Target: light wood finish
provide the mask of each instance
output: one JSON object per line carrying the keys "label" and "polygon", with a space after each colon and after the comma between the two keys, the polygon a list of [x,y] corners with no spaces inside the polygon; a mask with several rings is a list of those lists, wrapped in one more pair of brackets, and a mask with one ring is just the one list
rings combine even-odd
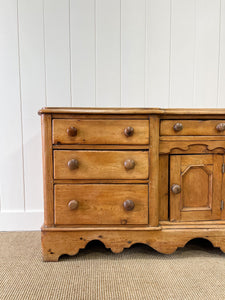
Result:
{"label": "light wood finish", "polygon": [[[45,108],[39,111],[42,117],[43,164],[44,186],[44,224],[42,228],[42,248],[44,261],[57,261],[60,255],[65,254],[74,255],[89,242],[96,239],[102,241],[106,247],[117,253],[135,243],[145,243],[160,252],[170,254],[193,238],[205,238],[225,252],[225,164],[225,140],[224,123],[225,109],[178,109],[98,108]],[[54,135],[51,129],[54,125]]]}
{"label": "light wood finish", "polygon": [[42,228],[46,229],[48,231],[72,231],[74,230],[79,231],[88,230],[93,231],[98,230],[102,230],[106,231],[110,229],[110,230],[117,231],[127,231],[131,230],[140,231],[159,231],[163,228],[160,226],[155,227],[143,225],[128,225],[130,224],[123,225],[119,225],[111,224],[103,225],[99,224],[94,226],[92,225],[68,225],[62,224],[64,225],[56,225],[53,227],[47,227],[43,226]]}
{"label": "light wood finish", "polygon": [[70,114],[68,115],[75,114],[85,114],[89,115],[89,114],[93,115],[100,114],[115,115],[113,114],[120,115],[126,114],[133,115],[141,114],[150,115],[155,115],[153,114],[162,115],[190,115],[188,116],[197,115],[205,115],[209,116],[216,115],[221,115],[225,116],[225,109],[207,109],[203,108],[199,109],[171,108],[173,109],[150,108],[75,108],[69,107],[71,108],[65,107],[44,107],[38,111],[39,114]]}
{"label": "light wood finish", "polygon": [[126,114],[130,115],[156,113],[163,113],[163,110],[156,108],[147,108],[149,109],[143,108],[78,108],[58,107],[44,107],[38,111],[39,114],[71,114],[83,114],[90,115],[88,114],[94,115],[98,114],[103,115],[105,114],[110,115],[115,115],[113,114],[120,115]]}
{"label": "light wood finish", "polygon": [[212,108],[198,108],[200,109],[193,108],[195,109],[188,108],[190,109],[184,108],[172,108],[168,109],[162,109],[164,114],[166,115],[168,119],[170,118],[171,120],[171,116],[179,116],[179,115],[188,117],[190,119],[197,115],[197,116],[201,116],[202,119],[202,115],[209,116],[212,120],[214,115],[217,116],[222,115],[224,118],[225,114],[225,109],[221,108],[216,108],[218,109]]}
{"label": "light wood finish", "polygon": [[[83,183],[98,183],[102,184],[107,183],[124,183],[124,181],[124,179],[84,179],[86,180],[80,179],[54,179],[54,183],[57,184],[72,183],[70,184]],[[139,183],[144,183],[148,184],[149,182],[149,180],[147,179],[143,180],[139,179],[126,179],[125,183],[126,182],[127,183],[137,184],[135,183],[141,184]]]}
{"label": "light wood finish", "polygon": [[60,255],[66,253],[69,255],[74,255],[78,253],[80,249],[84,249],[89,242],[93,240],[99,240],[104,244],[106,248],[110,248],[112,252],[117,253],[122,252],[124,248],[128,248],[137,243],[143,243],[151,247],[161,253],[168,254],[175,252],[178,247],[184,247],[187,242],[193,239],[201,237],[204,238],[212,243],[214,247],[219,247],[225,253],[225,242],[224,237],[225,229],[219,230],[217,228],[207,229],[189,229],[179,230],[175,229],[153,230],[110,230],[110,227],[106,230],[101,230],[100,228],[91,230],[79,229],[65,230],[54,230],[42,228],[42,249],[43,261],[58,261]]}
{"label": "light wood finish", "polygon": [[222,180],[222,174],[221,170],[223,161],[223,157],[220,155],[212,155],[172,155],[170,161],[170,211],[171,221],[181,221],[204,220],[213,220],[220,219],[220,208]]}
{"label": "light wood finish", "polygon": [[[75,185],[67,184],[61,185],[55,185],[55,224],[123,224],[121,225],[130,224],[148,224],[148,185],[135,185],[127,184],[123,185],[107,184],[91,184]],[[133,210],[127,211],[124,207],[124,202],[128,200],[133,201],[134,205]],[[71,210],[68,205],[73,198],[79,203],[79,207],[75,210]]]}
{"label": "light wood finish", "polygon": [[223,136],[178,136],[180,137],[174,136],[160,136],[160,141],[191,141],[195,142],[198,141],[206,141],[204,142],[213,141],[225,141],[225,135]]}
{"label": "light wood finish", "polygon": [[159,219],[162,220],[168,220],[168,189],[169,191],[168,182],[169,164],[169,160],[168,155],[160,155],[159,162],[159,214],[160,212]]}
{"label": "light wood finish", "polygon": [[160,221],[160,225],[163,226],[170,226],[171,228],[175,228],[175,226],[186,226],[186,227],[190,225],[195,226],[193,225],[206,226],[212,226],[225,225],[225,220],[209,220],[205,221],[188,221],[178,222],[164,221]]}
{"label": "light wood finish", "polygon": [[174,229],[178,230],[195,229],[204,229],[208,230],[210,229],[214,229],[222,231],[225,230],[225,225],[223,224],[215,224],[215,220],[214,222],[213,220],[214,224],[198,224],[196,221],[195,224],[183,224],[183,222],[180,222],[177,224],[170,225],[172,224],[166,225],[162,225],[161,223],[161,230],[167,229],[170,230],[174,230]]}
{"label": "light wood finish", "polygon": [[216,114],[212,111],[210,115],[209,111],[208,110],[208,115],[206,112],[201,114],[197,114],[197,111],[195,114],[191,114],[191,110],[190,112],[188,109],[186,114],[166,114],[160,115],[161,122],[163,120],[176,120],[176,122],[179,122],[179,120],[220,120],[225,117],[225,116],[220,110],[220,113]]}
{"label": "light wood finish", "polygon": [[[64,151],[54,150],[54,178],[57,179],[124,179],[148,179],[148,151]],[[76,169],[71,171],[68,167],[68,162],[72,159],[76,159],[79,163],[79,167]],[[135,164],[134,168],[128,170],[124,167],[124,163],[129,159],[134,160]]]}
{"label": "light wood finish", "polygon": [[[188,135],[195,136],[210,136],[225,135],[225,120],[162,120],[160,126],[160,135],[169,136],[179,135],[184,136]],[[219,129],[223,129],[224,130],[219,130]],[[179,128],[179,130],[177,129],[175,128]]]}
{"label": "light wood finish", "polygon": [[199,140],[191,141],[181,141],[177,140],[179,141],[162,141],[160,144],[160,148],[159,150],[161,154],[171,153],[175,154],[190,153],[209,153],[214,152],[221,153],[225,153],[225,142],[223,141],[197,141]]}
{"label": "light wood finish", "polygon": [[[120,144],[149,144],[149,124],[148,120],[95,120],[87,119],[89,120],[75,119],[54,119],[53,122],[53,144]],[[77,134],[74,136],[68,135],[68,130],[71,131],[71,128],[75,128],[77,130]],[[133,128],[133,134],[129,135],[127,130],[131,127]]]}
{"label": "light wood finish", "polygon": [[88,114],[83,113],[77,114],[71,114],[67,113],[63,114],[59,113],[52,113],[52,119],[80,119],[107,120],[113,120],[111,119],[120,120],[148,120],[149,118],[149,116],[144,114],[118,114],[120,115],[114,114]]}
{"label": "light wood finish", "polygon": [[52,151],[52,147],[51,138],[52,134],[51,119],[51,115],[47,114],[48,115],[42,115],[41,117],[42,135],[42,150],[43,172],[43,179],[44,177],[43,185],[44,207],[44,224],[47,226],[52,226],[54,223],[53,217],[54,213],[53,206],[54,199],[53,198],[53,174]]}
{"label": "light wood finish", "polygon": [[152,226],[156,226],[158,225],[159,217],[159,192],[158,188],[159,180],[159,117],[154,115],[150,117],[150,141],[151,141],[149,149],[149,165],[150,163],[149,171],[149,200],[150,198],[149,205],[149,213],[150,225]]}
{"label": "light wood finish", "polygon": [[98,150],[120,150],[147,150],[149,149],[149,145],[148,144],[146,145],[53,145],[53,149],[56,150],[66,150],[64,149],[71,150],[86,150],[84,149],[91,150],[95,149]]}
{"label": "light wood finish", "polygon": [[[225,173],[222,176],[222,203],[221,203],[223,207],[223,210],[221,206],[221,219],[224,220],[225,220]],[[223,164],[224,164],[223,166],[225,167],[225,158],[223,155]],[[223,171],[225,172],[225,170]]]}

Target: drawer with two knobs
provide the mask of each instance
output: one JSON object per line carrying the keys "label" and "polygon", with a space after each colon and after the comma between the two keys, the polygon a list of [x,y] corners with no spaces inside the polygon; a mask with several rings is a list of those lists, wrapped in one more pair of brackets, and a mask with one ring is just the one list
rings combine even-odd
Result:
{"label": "drawer with two knobs", "polygon": [[98,225],[115,224],[117,225],[148,224],[148,184],[56,184],[54,188],[54,208],[55,224],[58,225]]}
{"label": "drawer with two knobs", "polygon": [[53,119],[53,131],[52,140],[53,144],[74,144],[113,145],[120,144],[141,145],[145,145],[149,144],[149,120],[134,120],[130,119],[124,120],[115,120],[106,119],[108,120],[74,119]]}
{"label": "drawer with two knobs", "polygon": [[163,120],[161,121],[160,130],[160,135],[165,136],[221,136],[225,135],[225,120]]}
{"label": "drawer with two knobs", "polygon": [[148,151],[116,151],[118,150],[111,151],[91,150],[87,151],[81,150],[55,150],[53,155],[54,157],[54,178],[57,179],[119,179],[123,180],[130,179],[148,179],[149,168],[148,163],[149,156]]}

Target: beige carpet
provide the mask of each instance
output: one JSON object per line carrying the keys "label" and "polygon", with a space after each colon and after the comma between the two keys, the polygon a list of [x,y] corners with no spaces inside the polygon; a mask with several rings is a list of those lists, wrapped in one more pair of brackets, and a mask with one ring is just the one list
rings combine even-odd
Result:
{"label": "beige carpet", "polygon": [[43,263],[41,257],[40,232],[1,232],[0,237],[0,299],[73,299],[99,299],[118,299],[122,300],[147,299],[225,299],[225,255],[218,249],[214,249],[208,244],[197,242],[189,244],[183,249],[179,249],[176,253],[170,256],[159,254],[152,249],[144,245],[135,245],[120,254],[113,254],[98,242],[92,242],[75,257],[63,256],[58,263]]}

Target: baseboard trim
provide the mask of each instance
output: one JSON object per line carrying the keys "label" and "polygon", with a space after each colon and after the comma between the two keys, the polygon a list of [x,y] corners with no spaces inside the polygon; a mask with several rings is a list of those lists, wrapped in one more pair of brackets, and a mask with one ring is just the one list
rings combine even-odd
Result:
{"label": "baseboard trim", "polygon": [[16,212],[8,211],[2,211],[4,212],[0,212],[0,231],[33,231],[40,230],[41,227],[43,223],[44,218],[44,214],[43,211],[25,211],[27,212],[21,211],[14,211]]}

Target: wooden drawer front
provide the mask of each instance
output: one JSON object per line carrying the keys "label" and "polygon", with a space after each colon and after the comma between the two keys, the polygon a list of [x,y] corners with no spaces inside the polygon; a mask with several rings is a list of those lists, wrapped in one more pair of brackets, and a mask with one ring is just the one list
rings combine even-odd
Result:
{"label": "wooden drawer front", "polygon": [[[148,151],[80,151],[58,150],[54,150],[54,178],[57,179],[148,179]],[[125,161],[129,161],[133,160],[135,165],[132,169],[127,170],[124,165]],[[70,165],[71,160],[76,160],[78,163],[78,167],[72,170],[68,166],[68,161]]]}
{"label": "wooden drawer front", "polygon": [[[55,224],[75,225],[79,224],[148,224],[148,185],[140,184],[96,184],[59,184],[55,186]],[[131,200],[134,204],[134,208],[129,211],[124,208],[124,202],[127,200]],[[76,201],[77,206],[73,207],[70,203]]]}
{"label": "wooden drawer front", "polygon": [[[53,144],[149,144],[149,120],[88,120],[70,119],[72,120],[64,119],[54,119],[53,122]],[[131,127],[135,130],[132,132],[125,132],[131,136],[126,136],[124,131],[129,127]],[[75,136],[71,136],[68,134],[76,134]],[[72,127],[72,130],[71,131],[68,129]],[[78,131],[73,131],[75,129]]]}
{"label": "wooden drawer front", "polygon": [[162,122],[161,120],[160,130],[160,134],[163,135],[167,135],[165,136],[171,135],[175,136],[176,135],[185,136],[189,135],[196,136],[202,136],[221,135],[225,135],[225,120],[206,120],[208,121],[202,120],[163,120]]}

